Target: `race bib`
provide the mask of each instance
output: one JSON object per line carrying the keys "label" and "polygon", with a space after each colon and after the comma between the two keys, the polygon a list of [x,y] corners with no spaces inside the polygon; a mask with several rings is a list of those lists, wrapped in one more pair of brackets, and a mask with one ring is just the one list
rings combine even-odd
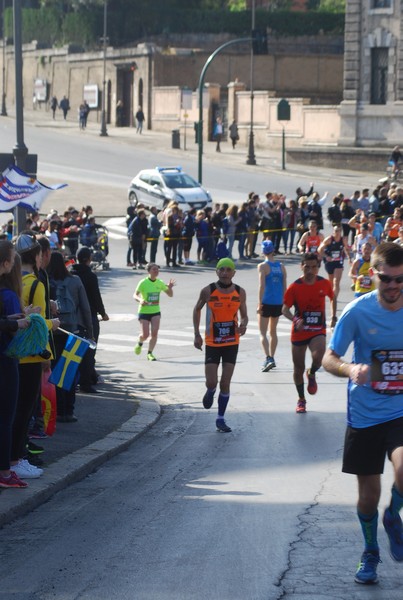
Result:
{"label": "race bib", "polygon": [[149,304],[158,305],[159,303],[159,293],[157,292],[151,292],[153,293],[149,293],[147,297],[147,301]]}
{"label": "race bib", "polygon": [[323,326],[323,316],[321,311],[305,311],[303,314],[304,330],[311,330],[309,331],[321,330]]}
{"label": "race bib", "polygon": [[370,289],[372,284],[372,280],[370,276],[363,276],[363,278],[361,280],[360,287],[366,289]]}
{"label": "race bib", "polygon": [[341,257],[341,255],[340,251],[332,251],[331,254],[332,261],[340,261]]}
{"label": "race bib", "polygon": [[392,394],[397,394],[403,392],[403,350],[374,350],[371,355],[371,387],[379,393]]}
{"label": "race bib", "polygon": [[213,323],[214,343],[217,344],[222,344],[231,342],[235,342],[235,321],[229,321],[227,322],[217,322]]}

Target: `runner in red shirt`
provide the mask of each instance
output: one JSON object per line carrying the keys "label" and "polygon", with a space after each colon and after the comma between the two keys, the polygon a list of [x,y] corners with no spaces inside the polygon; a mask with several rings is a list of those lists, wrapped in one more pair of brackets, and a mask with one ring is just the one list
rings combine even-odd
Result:
{"label": "runner in red shirt", "polygon": [[[292,321],[291,339],[292,345],[292,356],[294,368],[293,378],[299,397],[296,409],[296,413],[306,413],[306,401],[304,393],[304,386],[305,356],[308,347],[312,357],[312,366],[306,371],[308,382],[307,391],[312,395],[317,393],[317,385],[315,375],[321,364],[326,347],[325,301],[327,296],[331,301],[333,318],[336,313],[336,306],[333,290],[329,280],[317,275],[319,267],[319,257],[313,253],[303,254],[301,265],[303,275],[289,286],[285,293],[282,312],[285,317]],[[294,305],[294,314],[290,309]]]}

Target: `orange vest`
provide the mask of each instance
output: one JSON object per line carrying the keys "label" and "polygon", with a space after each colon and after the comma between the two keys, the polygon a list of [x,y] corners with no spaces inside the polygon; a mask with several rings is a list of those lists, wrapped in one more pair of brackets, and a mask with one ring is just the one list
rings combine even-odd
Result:
{"label": "orange vest", "polygon": [[317,253],[319,247],[322,241],[319,235],[314,236],[308,235],[306,239],[305,249],[306,253]]}
{"label": "orange vest", "polygon": [[230,292],[220,289],[219,290],[214,283],[210,285],[210,296],[207,302],[206,319],[205,340],[206,346],[221,347],[239,344],[238,321],[238,313],[240,306],[240,288],[236,284],[234,289]]}
{"label": "orange vest", "polygon": [[[398,220],[392,219],[389,223],[389,227],[388,236],[389,238],[394,240],[398,238],[399,236],[399,232],[398,230],[400,226],[402,221]],[[398,225],[399,227],[393,227]]]}

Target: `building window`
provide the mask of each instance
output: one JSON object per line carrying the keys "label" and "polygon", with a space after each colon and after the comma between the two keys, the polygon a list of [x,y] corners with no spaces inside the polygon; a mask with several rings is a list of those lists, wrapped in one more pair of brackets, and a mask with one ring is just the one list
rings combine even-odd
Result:
{"label": "building window", "polygon": [[371,104],[386,104],[387,98],[387,84],[388,62],[388,48],[371,48]]}
{"label": "building window", "polygon": [[392,7],[392,0],[371,0],[371,8],[374,9],[383,9],[387,8],[388,9]]}

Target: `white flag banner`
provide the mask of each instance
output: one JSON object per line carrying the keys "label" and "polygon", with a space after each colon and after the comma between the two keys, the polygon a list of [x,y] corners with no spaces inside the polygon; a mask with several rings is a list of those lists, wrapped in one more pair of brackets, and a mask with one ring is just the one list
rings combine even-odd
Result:
{"label": "white flag banner", "polygon": [[31,177],[16,166],[9,166],[2,174],[0,180],[0,212],[10,212],[14,207],[18,205],[29,210],[33,210],[38,211],[48,194],[56,190],[64,188],[68,184],[58,184],[51,186],[47,186],[41,183],[36,179]]}

